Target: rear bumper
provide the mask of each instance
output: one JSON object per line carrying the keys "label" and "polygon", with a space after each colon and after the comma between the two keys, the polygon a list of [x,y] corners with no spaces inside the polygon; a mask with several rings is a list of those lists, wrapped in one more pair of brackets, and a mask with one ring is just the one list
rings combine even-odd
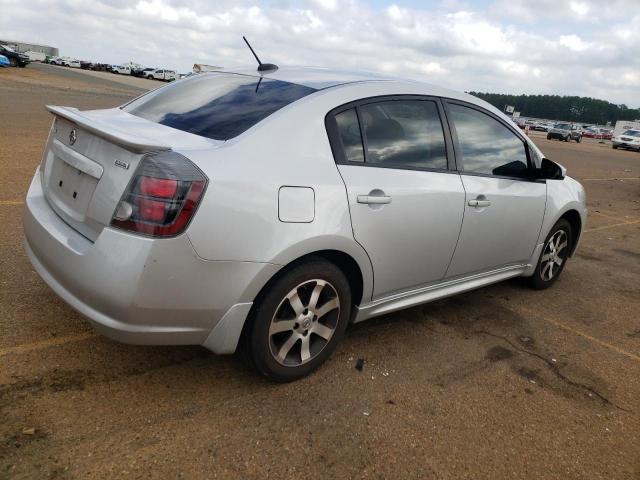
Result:
{"label": "rear bumper", "polygon": [[[24,216],[25,248],[34,269],[63,300],[88,318],[98,332],[112,339],[126,343],[159,345],[204,344],[217,353],[231,353],[235,348],[240,330],[252,301],[266,281],[280,268],[276,265],[250,262],[206,261],[197,256],[187,236],[158,240],[132,235],[116,229],[104,228],[93,243],[68,226],[51,208],[44,197],[38,171],[29,189]],[[224,340],[211,338],[211,331],[223,332]],[[224,317],[234,325],[217,325]]]}

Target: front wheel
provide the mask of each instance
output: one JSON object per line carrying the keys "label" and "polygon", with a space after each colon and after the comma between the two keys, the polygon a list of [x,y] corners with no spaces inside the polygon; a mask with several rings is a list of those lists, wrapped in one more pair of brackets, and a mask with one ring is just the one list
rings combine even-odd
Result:
{"label": "front wheel", "polygon": [[613,150],[614,149],[618,149],[618,145],[614,145],[616,144],[612,145]]}
{"label": "front wheel", "polygon": [[540,256],[535,272],[529,279],[530,286],[535,289],[545,289],[553,285],[562,272],[567,260],[572,247],[573,237],[570,224],[565,219],[560,219],[554,226],[545,241],[542,253]]}
{"label": "front wheel", "polygon": [[551,135],[552,134],[547,134],[547,140],[550,140],[552,138]]}
{"label": "front wheel", "polygon": [[580,143],[581,141],[581,136],[577,136],[579,137],[576,137],[576,143]]}
{"label": "front wheel", "polygon": [[242,347],[244,354],[260,373],[273,381],[284,382],[296,380],[307,375],[317,368],[328,358],[343,335],[349,320],[351,308],[351,294],[349,284],[345,276],[337,266],[321,258],[315,258],[293,268],[277,279],[257,301],[244,334]]}

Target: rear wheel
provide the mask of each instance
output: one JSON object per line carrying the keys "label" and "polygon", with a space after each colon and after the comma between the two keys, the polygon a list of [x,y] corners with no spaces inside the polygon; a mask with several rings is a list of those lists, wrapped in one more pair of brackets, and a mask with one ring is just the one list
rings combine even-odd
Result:
{"label": "rear wheel", "polygon": [[581,141],[581,136],[577,136],[579,137],[576,137],[576,143],[580,143]]}
{"label": "rear wheel", "polygon": [[13,67],[17,67],[18,63],[16,59],[14,58],[10,58],[10,65]]}
{"label": "rear wheel", "polygon": [[317,368],[328,358],[343,335],[348,323],[351,309],[351,296],[349,284],[345,276],[337,266],[323,259],[317,258],[296,266],[281,276],[257,302],[244,336],[242,348],[245,355],[260,373],[273,381],[284,382],[296,380],[307,375]]}
{"label": "rear wheel", "polygon": [[532,288],[537,289],[544,289],[553,285],[562,272],[567,260],[572,247],[573,238],[570,224],[565,219],[560,219],[554,226],[547,237],[534,274],[529,279],[529,283]]}
{"label": "rear wheel", "polygon": [[552,135],[548,133],[547,136],[547,140],[549,140],[553,137],[550,136]]}
{"label": "rear wheel", "polygon": [[612,145],[613,150],[614,149],[618,149],[618,145],[614,145],[616,144]]}

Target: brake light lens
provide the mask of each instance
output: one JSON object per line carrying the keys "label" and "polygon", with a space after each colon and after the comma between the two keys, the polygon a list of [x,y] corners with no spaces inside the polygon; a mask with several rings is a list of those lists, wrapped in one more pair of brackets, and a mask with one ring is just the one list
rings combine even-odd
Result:
{"label": "brake light lens", "polygon": [[149,177],[142,177],[140,181],[140,193],[144,195],[166,198],[172,198],[176,193],[179,181],[171,179],[164,179]]}
{"label": "brake light lens", "polygon": [[169,151],[148,155],[141,162],[113,217],[111,225],[133,232],[156,237],[168,237],[178,235],[184,231],[193,217],[207,185],[207,178],[192,162],[178,153]]}

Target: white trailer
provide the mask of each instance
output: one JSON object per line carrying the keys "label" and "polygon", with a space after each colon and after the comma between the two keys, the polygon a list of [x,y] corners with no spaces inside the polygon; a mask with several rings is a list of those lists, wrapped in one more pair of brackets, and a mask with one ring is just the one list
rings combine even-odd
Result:
{"label": "white trailer", "polygon": [[46,58],[46,57],[45,53],[41,52],[32,51],[28,51],[24,53],[29,57],[30,61],[35,61],[44,62]]}
{"label": "white trailer", "polygon": [[621,120],[616,122],[613,134],[613,136],[617,136],[628,130],[640,130],[640,120],[631,121],[629,120]]}

